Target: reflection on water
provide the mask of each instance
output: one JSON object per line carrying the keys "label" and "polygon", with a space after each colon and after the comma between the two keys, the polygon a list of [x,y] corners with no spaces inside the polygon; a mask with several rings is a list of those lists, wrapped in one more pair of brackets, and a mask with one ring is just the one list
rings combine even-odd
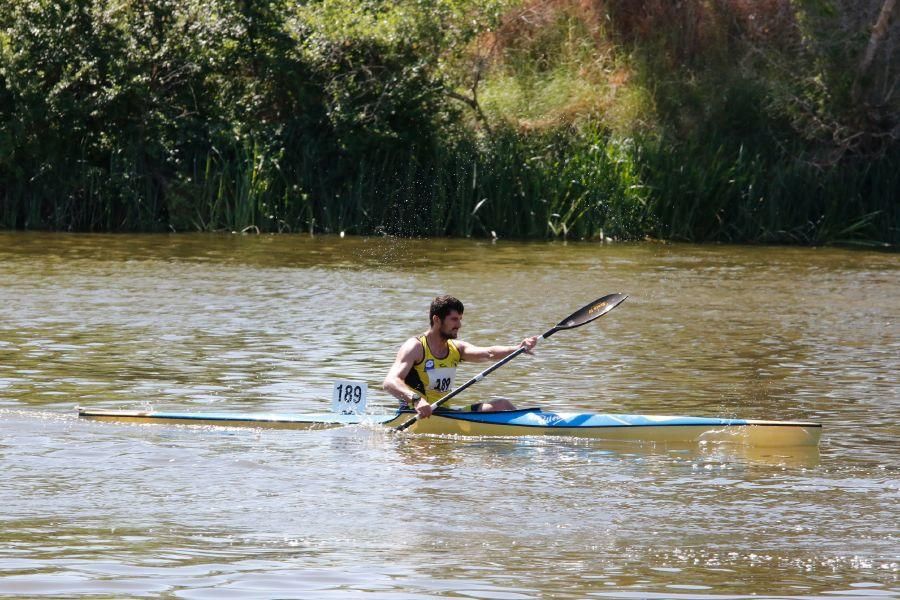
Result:
{"label": "reflection on water", "polygon": [[[896,255],[824,249],[619,245],[230,236],[89,236],[0,233],[0,594],[19,596],[324,597],[637,598],[777,596],[830,598],[850,596],[900,597],[900,460],[894,416],[900,404],[900,261]],[[126,425],[78,421],[74,407],[305,412],[328,410],[331,380],[364,379],[375,391],[401,340],[426,326],[428,300],[437,293],[453,292],[466,302],[463,335],[473,343],[508,343],[540,332],[588,301],[615,290],[631,294],[630,300],[600,321],[556,336],[467,391],[473,400],[504,395],[517,404],[576,410],[818,420],[825,425],[821,449],[752,449],[718,445],[668,446],[553,439],[483,439],[392,435],[378,428],[356,427],[310,432]],[[375,410],[387,410],[389,399],[371,390]]]}

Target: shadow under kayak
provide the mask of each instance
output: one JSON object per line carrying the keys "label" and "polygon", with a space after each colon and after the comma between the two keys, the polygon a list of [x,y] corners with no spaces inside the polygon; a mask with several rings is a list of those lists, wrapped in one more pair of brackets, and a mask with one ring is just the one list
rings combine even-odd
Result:
{"label": "shadow under kayak", "polygon": [[[431,418],[418,421],[408,430],[413,433],[479,436],[556,436],[628,441],[696,443],[703,442],[730,443],[761,447],[817,446],[821,436],[821,424],[807,422],[775,421],[676,416],[548,412],[537,408],[480,413],[456,411],[437,411]],[[288,429],[317,429],[350,425],[378,425],[396,427],[408,420],[414,413],[406,411],[385,415],[345,415],[330,413],[296,415],[255,413],[185,413],[157,411],[94,410],[79,408],[78,417],[115,422],[279,428]]]}

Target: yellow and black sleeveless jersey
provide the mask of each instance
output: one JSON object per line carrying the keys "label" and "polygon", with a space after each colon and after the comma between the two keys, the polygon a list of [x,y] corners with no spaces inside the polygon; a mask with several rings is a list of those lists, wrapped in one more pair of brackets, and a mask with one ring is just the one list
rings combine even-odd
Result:
{"label": "yellow and black sleeveless jersey", "polygon": [[457,367],[461,360],[460,353],[454,342],[448,339],[449,352],[445,358],[436,358],[428,346],[425,335],[418,338],[424,350],[424,356],[423,360],[413,365],[405,379],[405,383],[411,388],[417,392],[430,403],[437,401],[445,395],[452,389]]}

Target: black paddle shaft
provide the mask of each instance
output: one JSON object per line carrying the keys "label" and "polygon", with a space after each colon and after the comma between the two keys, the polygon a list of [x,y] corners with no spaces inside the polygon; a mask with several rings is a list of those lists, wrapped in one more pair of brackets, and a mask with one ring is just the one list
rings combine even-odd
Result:
{"label": "black paddle shaft", "polygon": [[[558,331],[580,327],[606,314],[624,301],[627,295],[617,293],[602,297],[587,305],[561,321],[555,326],[541,335],[539,339],[546,339]],[[521,347],[512,353],[489,367],[465,383],[432,404],[432,410],[436,409],[474,384],[526,351],[526,347]],[[413,425],[419,419],[417,415],[396,428],[396,431],[402,431]]]}

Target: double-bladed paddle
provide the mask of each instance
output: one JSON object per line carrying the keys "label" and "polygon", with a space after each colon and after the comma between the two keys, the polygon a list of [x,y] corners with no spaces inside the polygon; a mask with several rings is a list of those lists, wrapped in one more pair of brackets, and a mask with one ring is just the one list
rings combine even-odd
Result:
{"label": "double-bladed paddle", "polygon": [[[602,297],[587,305],[564,319],[539,337],[538,339],[546,339],[558,331],[577,328],[590,322],[602,316],[612,310],[626,299],[627,295],[615,293]],[[526,351],[526,347],[521,347],[512,353],[483,371],[442,398],[431,404],[432,410],[436,409],[494,371]],[[418,420],[418,415],[397,427],[395,431],[402,431],[410,427]]]}

